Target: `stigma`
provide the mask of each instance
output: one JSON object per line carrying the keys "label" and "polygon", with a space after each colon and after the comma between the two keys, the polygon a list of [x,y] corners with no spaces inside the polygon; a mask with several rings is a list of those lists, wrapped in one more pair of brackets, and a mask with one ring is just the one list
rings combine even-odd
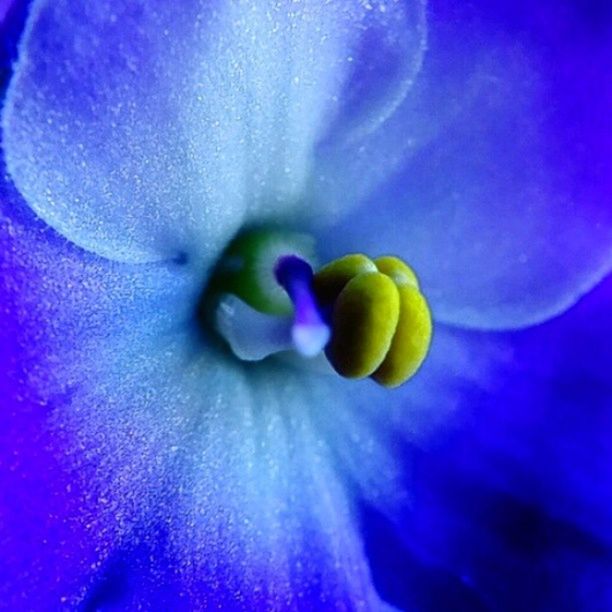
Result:
{"label": "stigma", "polygon": [[323,317],[313,290],[313,269],[306,261],[295,255],[283,255],[277,259],[274,270],[277,281],[284,288],[292,302],[294,310],[291,331],[292,340],[297,352],[306,357],[313,357],[319,354],[327,345],[331,335],[330,329]]}
{"label": "stigma", "polygon": [[371,378],[380,385],[391,388],[401,385],[415,374],[426,358],[432,338],[432,315],[415,273],[405,262],[394,256],[371,258],[362,254],[349,254],[319,267],[314,251],[314,241],[307,235],[271,229],[256,229],[239,235],[226,250],[213,274],[210,291],[213,296],[213,325],[235,356],[244,361],[258,361],[279,353],[293,352],[307,359],[323,355],[339,375],[351,379]]}

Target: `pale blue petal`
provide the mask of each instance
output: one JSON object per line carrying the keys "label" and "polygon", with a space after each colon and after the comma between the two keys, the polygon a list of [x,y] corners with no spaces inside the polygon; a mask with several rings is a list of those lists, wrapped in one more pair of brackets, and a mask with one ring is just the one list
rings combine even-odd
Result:
{"label": "pale blue petal", "polygon": [[[199,270],[186,263],[132,265],[109,262],[69,244],[13,201],[10,216],[2,218],[2,296],[10,329],[1,338],[9,342],[1,389],[9,407],[2,452],[10,461],[1,465],[1,479],[15,492],[3,504],[3,575],[9,577],[2,599],[8,606],[45,608],[94,600],[117,557],[139,548],[151,549],[151,569],[134,567],[135,574],[151,572],[143,588],[176,589],[191,609],[232,602],[246,610],[274,605],[310,607],[313,601],[373,609],[383,607],[373,587],[353,504],[353,491],[334,454],[352,406],[339,393],[332,412],[328,400],[338,380],[280,364],[244,365],[203,339],[193,320],[199,289]],[[373,465],[379,454],[368,441],[376,432],[363,436],[362,460]],[[317,425],[324,420],[338,423],[325,431]]]}
{"label": "pale blue petal", "polygon": [[434,3],[429,12],[429,43],[422,68],[402,108],[377,133],[343,154],[322,152],[321,196],[333,202],[348,198],[362,198],[365,206],[323,235],[322,242],[330,247],[330,256],[349,251],[365,251],[375,255],[392,251],[407,258],[419,273],[437,319],[454,324],[482,328],[515,328],[559,314],[599,280],[612,265],[612,226],[609,111],[612,97],[608,81],[601,77],[609,71],[610,38],[605,36],[607,24],[592,19],[588,11],[550,1],[534,9],[505,7],[505,3]]}
{"label": "pale blue petal", "polygon": [[[7,164],[13,180],[31,207],[50,225],[76,244],[115,260],[148,261],[217,250],[245,221],[270,219],[295,223],[320,215],[328,209],[325,200],[305,205],[315,143],[336,125],[341,113],[355,129],[371,129],[399,103],[420,63],[424,31],[422,3],[384,3],[304,2],[285,5],[272,2],[206,2],[194,0],[181,4],[181,11],[164,2],[97,3],[88,6],[40,0],[33,5],[6,103],[3,121]],[[379,95],[363,104],[360,84],[364,73],[376,74],[386,58],[390,61],[390,73],[377,78]],[[369,51],[372,43],[382,32],[379,54]]]}
{"label": "pale blue petal", "polygon": [[[114,351],[108,347],[134,325],[143,330],[141,346],[131,354],[142,363],[144,346],[193,316],[194,288],[187,266],[169,265],[127,267],[102,262],[70,244],[32,216],[31,211],[0,184],[0,292],[2,307],[0,338],[1,455],[0,538],[3,551],[0,570],[2,604],[14,609],[45,609],[72,606],[84,593],[91,578],[139,516],[148,496],[147,486],[156,486],[147,470],[137,471],[133,466],[156,460],[145,456],[142,440],[155,426],[131,413],[129,404],[106,405],[103,398],[87,393],[84,387],[100,385],[100,394],[108,390],[96,377],[96,368],[106,362],[124,366],[117,344]],[[105,433],[114,429],[132,434],[115,455],[106,455]],[[114,426],[108,421],[103,428],[99,419],[114,407]],[[125,368],[118,389],[129,381],[129,370]],[[152,393],[150,386],[141,393]],[[82,421],[88,426],[79,430]]]}
{"label": "pale blue petal", "polygon": [[146,542],[133,543],[119,549],[108,562],[84,603],[84,608],[117,611],[136,609],[158,609],[188,612],[195,609],[249,610],[258,609],[286,609],[306,611],[316,609],[363,609],[389,612],[394,609],[373,595],[367,602],[355,602],[348,593],[343,597],[343,588],[338,589],[339,598],[327,599],[321,589],[323,581],[320,576],[301,588],[297,597],[282,599],[271,598],[270,593],[265,587],[257,592],[239,592],[234,589],[234,585],[216,581],[207,591],[200,580],[200,592],[196,594],[185,588],[184,579],[174,566],[174,562],[166,545],[168,530],[160,525],[157,540],[149,535]]}

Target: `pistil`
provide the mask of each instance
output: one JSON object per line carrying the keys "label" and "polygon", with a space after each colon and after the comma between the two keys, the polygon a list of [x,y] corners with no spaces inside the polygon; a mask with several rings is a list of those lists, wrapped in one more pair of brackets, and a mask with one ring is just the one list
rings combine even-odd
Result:
{"label": "pistil", "polygon": [[400,386],[416,373],[427,355],[432,337],[431,313],[414,271],[403,261],[393,256],[371,258],[363,254],[353,253],[330,262],[313,273],[312,263],[315,259],[312,241],[305,235],[273,229],[260,228],[239,234],[226,249],[212,277],[205,302],[205,311],[213,315],[213,326],[238,358],[244,361],[257,361],[277,353],[289,351],[308,358],[324,353],[333,368],[342,377],[357,379],[368,377],[388,388]]}
{"label": "pistil", "polygon": [[330,329],[323,318],[313,290],[313,269],[306,261],[295,255],[285,255],[278,259],[274,270],[277,281],[286,291],[294,306],[293,324],[291,330],[291,335],[296,351],[305,357],[313,357],[319,354],[327,344],[330,338]]}

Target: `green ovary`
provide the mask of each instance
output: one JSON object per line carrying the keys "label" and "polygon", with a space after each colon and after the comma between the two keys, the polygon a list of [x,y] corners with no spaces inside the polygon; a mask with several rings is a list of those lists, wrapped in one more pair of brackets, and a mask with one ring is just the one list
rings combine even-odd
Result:
{"label": "green ovary", "polygon": [[268,314],[280,316],[292,315],[293,307],[289,298],[274,278],[274,270],[277,260],[284,255],[296,255],[311,263],[315,261],[314,241],[309,235],[266,228],[248,230],[240,234],[229,244],[213,274],[213,290],[217,293],[230,293],[237,296],[257,311]]}

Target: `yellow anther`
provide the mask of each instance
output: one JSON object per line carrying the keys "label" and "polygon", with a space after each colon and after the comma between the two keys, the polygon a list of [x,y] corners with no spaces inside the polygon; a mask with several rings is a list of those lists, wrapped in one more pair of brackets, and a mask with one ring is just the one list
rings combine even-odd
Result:
{"label": "yellow anther", "polygon": [[317,298],[323,308],[332,307],[332,337],[327,352],[330,361],[338,373],[349,378],[362,378],[369,375],[382,386],[397,387],[414,375],[424,360],[430,346],[432,333],[432,320],[427,302],[420,292],[418,279],[412,268],[395,256],[379,257],[373,260],[362,254],[351,254],[327,264],[314,276],[314,287]]}
{"label": "yellow anther", "polygon": [[314,290],[318,300],[321,305],[326,306],[333,304],[349,281],[361,273],[377,271],[376,265],[369,258],[362,254],[349,254],[333,261],[321,268],[316,274],[314,278]]}
{"label": "yellow anther", "polygon": [[392,256],[383,256],[375,259],[374,262],[379,271],[389,276],[395,281],[398,286],[407,284],[412,285],[417,289],[419,289],[419,283],[416,275],[410,266],[409,266],[399,258]]}
{"label": "yellow anther", "polygon": [[386,387],[397,387],[414,375],[424,360],[429,348],[432,334],[432,322],[429,308],[425,299],[416,287],[404,283],[404,285],[398,285],[400,300],[400,312],[399,319],[390,348],[382,364],[371,377],[378,383]]}
{"label": "yellow anther", "polygon": [[339,295],[334,305],[332,317],[332,337],[327,352],[329,360],[338,373],[347,378],[361,378],[371,375],[382,363],[390,347],[399,318],[400,302],[398,289],[390,277],[378,272],[365,272],[356,276],[349,281]]}

